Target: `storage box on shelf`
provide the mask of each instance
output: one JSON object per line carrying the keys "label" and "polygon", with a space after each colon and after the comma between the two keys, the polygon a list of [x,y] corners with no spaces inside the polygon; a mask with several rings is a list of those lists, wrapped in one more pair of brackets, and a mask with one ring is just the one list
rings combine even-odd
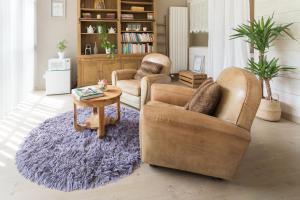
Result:
{"label": "storage box on shelf", "polygon": [[[127,68],[132,69],[138,69],[142,59],[146,54],[154,51],[156,47],[156,33],[155,10],[156,0],[78,0],[78,48],[77,52],[78,60],[78,86],[82,86],[96,84],[99,79],[106,79],[111,81],[111,72],[115,70]],[[114,58],[109,57],[106,52],[102,47],[99,35],[103,26],[111,30],[108,34],[108,40],[116,46],[115,54]]]}

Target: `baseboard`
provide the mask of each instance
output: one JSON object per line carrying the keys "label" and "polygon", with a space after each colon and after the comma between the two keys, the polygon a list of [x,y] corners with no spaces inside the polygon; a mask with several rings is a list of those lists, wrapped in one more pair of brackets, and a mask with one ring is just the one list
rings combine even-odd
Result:
{"label": "baseboard", "polygon": [[300,117],[298,116],[293,115],[288,113],[283,112],[282,115],[283,118],[296,123],[300,124]]}

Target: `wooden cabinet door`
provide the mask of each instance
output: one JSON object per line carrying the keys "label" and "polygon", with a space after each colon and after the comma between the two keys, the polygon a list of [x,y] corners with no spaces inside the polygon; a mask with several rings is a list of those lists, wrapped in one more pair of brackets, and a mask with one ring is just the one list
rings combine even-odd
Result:
{"label": "wooden cabinet door", "polygon": [[111,76],[113,71],[121,69],[121,65],[119,60],[115,60],[113,61],[104,61],[101,63],[102,67],[102,70],[101,79],[105,79],[109,81],[110,84],[112,81]]}
{"label": "wooden cabinet door", "polygon": [[84,86],[89,85],[93,85],[97,84],[100,78],[101,68],[99,65],[99,62],[95,61],[86,61],[82,63],[82,85]]}
{"label": "wooden cabinet door", "polygon": [[123,59],[122,62],[122,68],[125,69],[136,69],[136,70],[140,68],[141,60],[142,59]]}

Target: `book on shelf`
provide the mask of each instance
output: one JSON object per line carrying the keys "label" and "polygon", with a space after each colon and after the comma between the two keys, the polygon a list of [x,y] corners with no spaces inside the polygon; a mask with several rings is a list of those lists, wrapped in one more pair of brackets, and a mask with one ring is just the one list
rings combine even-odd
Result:
{"label": "book on shelf", "polygon": [[109,19],[116,19],[116,14],[114,13],[106,13],[106,17],[104,18]]}
{"label": "book on shelf", "polygon": [[153,42],[153,34],[145,33],[123,33],[122,36],[122,41],[125,42]]}
{"label": "book on shelf", "polygon": [[152,53],[152,49],[153,49],[152,45],[148,44],[150,43],[141,44],[137,44],[127,43],[122,45],[123,53],[124,54],[141,54]]}
{"label": "book on shelf", "polygon": [[132,14],[122,14],[121,17],[123,20],[133,20],[134,19],[134,15]]}
{"label": "book on shelf", "polygon": [[87,87],[72,89],[72,93],[76,99],[80,101],[82,100],[86,100],[95,98],[104,96],[104,92],[99,89],[98,87],[94,86],[89,86]]}

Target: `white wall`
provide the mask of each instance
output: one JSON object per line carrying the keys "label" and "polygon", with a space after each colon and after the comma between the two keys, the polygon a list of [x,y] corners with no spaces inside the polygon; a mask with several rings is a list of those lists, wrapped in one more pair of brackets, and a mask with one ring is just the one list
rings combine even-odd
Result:
{"label": "white wall", "polygon": [[288,1],[276,0],[255,0],[255,14],[256,18],[258,17],[271,15],[274,11],[274,19],[279,23],[294,23],[291,29],[294,36],[296,37],[298,41],[292,40],[286,37],[277,41],[276,41],[275,45],[268,54],[268,58],[275,57],[280,58],[280,64],[297,68],[297,70],[293,73],[285,74],[280,77],[275,79],[272,83],[273,92],[279,94],[283,109],[284,117],[297,122],[300,122],[300,41],[300,0],[292,0]]}
{"label": "white wall", "polygon": [[76,25],[77,19],[77,5],[76,0],[66,0],[66,18],[51,18],[51,0],[37,0],[37,66],[35,82],[35,89],[44,89],[44,84],[43,75],[47,69],[47,62],[49,58],[57,57],[56,52],[56,44],[61,40],[66,39],[68,42],[68,47],[66,50],[66,56],[72,58],[73,72],[73,80],[75,80],[76,58],[76,33],[77,29]]}

